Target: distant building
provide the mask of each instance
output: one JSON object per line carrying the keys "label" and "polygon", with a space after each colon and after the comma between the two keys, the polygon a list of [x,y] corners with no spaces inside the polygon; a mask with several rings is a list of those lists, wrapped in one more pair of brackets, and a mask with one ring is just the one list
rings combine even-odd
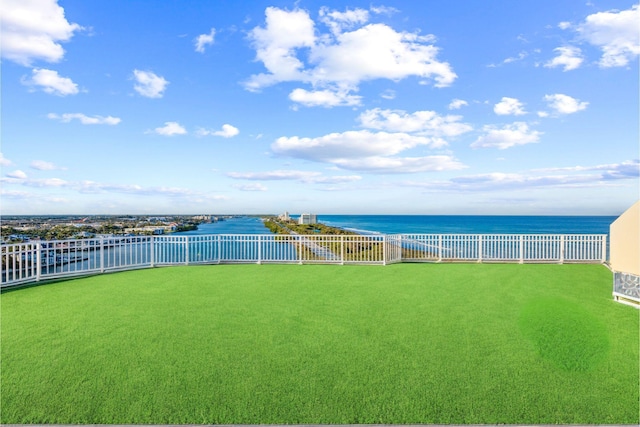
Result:
{"label": "distant building", "polygon": [[286,210],[284,213],[278,216],[278,219],[282,221],[288,221],[290,220],[290,216],[288,212]]}
{"label": "distant building", "polygon": [[316,224],[317,222],[317,214],[302,213],[299,218],[298,223],[302,225],[305,224]]}

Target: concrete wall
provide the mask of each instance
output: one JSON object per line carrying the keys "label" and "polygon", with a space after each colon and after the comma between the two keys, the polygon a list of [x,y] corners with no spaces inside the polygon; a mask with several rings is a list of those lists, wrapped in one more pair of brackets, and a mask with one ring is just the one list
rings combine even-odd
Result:
{"label": "concrete wall", "polygon": [[615,221],[610,225],[610,263],[611,267],[614,271],[632,274],[636,276],[640,276],[640,201],[638,201]]}

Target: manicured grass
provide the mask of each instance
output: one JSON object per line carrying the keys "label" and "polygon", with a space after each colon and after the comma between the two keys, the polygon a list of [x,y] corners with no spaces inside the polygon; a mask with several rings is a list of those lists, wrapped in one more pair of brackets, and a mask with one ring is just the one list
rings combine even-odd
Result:
{"label": "manicured grass", "polygon": [[619,424],[639,422],[639,311],[611,301],[611,272],[598,265],[520,265],[406,264],[387,266],[250,265],[174,267],[109,274],[5,292],[1,296],[1,423],[123,423],[170,424],[230,423],[362,423]]}

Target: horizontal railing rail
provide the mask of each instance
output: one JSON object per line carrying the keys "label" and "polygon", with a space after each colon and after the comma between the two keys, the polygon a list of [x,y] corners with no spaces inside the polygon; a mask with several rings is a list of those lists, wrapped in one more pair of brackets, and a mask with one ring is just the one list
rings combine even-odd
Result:
{"label": "horizontal railing rail", "polygon": [[605,263],[607,258],[607,235],[461,234],[331,235],[230,235],[209,235],[132,236],[3,244],[1,248],[1,286],[5,287],[44,280],[116,271],[167,265],[216,264],[230,263],[367,264],[382,265],[400,262],[480,262]]}

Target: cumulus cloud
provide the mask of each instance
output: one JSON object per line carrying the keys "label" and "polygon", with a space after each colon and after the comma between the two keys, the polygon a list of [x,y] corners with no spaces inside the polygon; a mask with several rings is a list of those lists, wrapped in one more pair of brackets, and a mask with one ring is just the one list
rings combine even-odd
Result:
{"label": "cumulus cloud", "polygon": [[559,54],[551,60],[543,65],[548,68],[553,68],[561,66],[564,67],[562,71],[567,71],[579,68],[583,61],[582,52],[579,48],[571,46],[566,46],[562,47],[559,47],[553,50]]}
{"label": "cumulus cloud", "polygon": [[60,76],[57,71],[45,69],[33,69],[32,74],[30,78],[22,77],[22,83],[28,86],[38,88],[38,87],[46,93],[61,96],[74,95],[79,92],[78,86],[69,78]]}
{"label": "cumulus cloud", "polygon": [[167,136],[182,135],[187,134],[186,129],[177,122],[165,122],[165,126],[156,128],[152,132],[160,135]]}
{"label": "cumulus cloud", "polygon": [[464,106],[468,106],[469,105],[467,101],[459,99],[453,99],[449,105],[448,104],[448,109],[451,110],[455,110],[459,109]]}
{"label": "cumulus cloud", "polygon": [[589,103],[587,102],[582,102],[570,96],[562,94],[553,94],[551,95],[545,95],[543,100],[547,101],[549,107],[554,110],[558,114],[572,114],[582,110],[586,109]]}
{"label": "cumulus cloud", "polygon": [[462,169],[466,166],[450,156],[396,157],[400,152],[417,147],[438,148],[447,143],[443,139],[409,134],[401,132],[372,132],[367,130],[328,134],[315,138],[285,137],[278,138],[271,146],[273,152],[280,155],[331,164],[342,169],[384,174],[397,173],[408,173]]}
{"label": "cumulus cloud", "polygon": [[30,167],[33,169],[44,171],[57,170],[66,170],[66,168],[57,166],[54,163],[40,160],[35,160],[30,163]]}
{"label": "cumulus cloud", "polygon": [[492,148],[505,149],[521,145],[538,142],[539,138],[542,133],[538,131],[531,130],[525,122],[515,122],[514,123],[506,125],[501,128],[491,125],[485,125],[483,128],[484,135],[481,135],[475,142],[471,144],[471,148]]}
{"label": "cumulus cloud", "polygon": [[[361,113],[358,119],[363,127],[372,129],[396,132],[416,133],[423,136],[446,137],[452,137],[457,136],[472,130],[470,125],[460,122],[462,116],[450,115],[442,116],[433,111],[418,111],[411,113],[401,110],[392,110],[375,108]],[[433,139],[431,144],[434,148],[440,146],[446,145],[446,141]]]}
{"label": "cumulus cloud", "polygon": [[498,115],[523,115],[527,113],[523,110],[523,105],[517,98],[503,97],[499,103],[495,104],[494,108],[494,112]]}
{"label": "cumulus cloud", "polygon": [[397,154],[402,151],[422,145],[427,147],[434,146],[439,147],[442,143],[426,137],[409,135],[405,133],[371,132],[367,130],[328,134],[317,138],[283,137],[278,138],[271,146],[272,150],[277,154],[314,161],[334,163],[344,159],[355,159],[374,156],[388,156]]}
{"label": "cumulus cloud", "polygon": [[[256,52],[256,59],[264,65],[268,72],[251,76],[245,83],[245,88],[254,91],[281,82],[303,82],[312,85],[316,93],[330,88],[335,93],[337,88],[343,91],[356,91],[360,82],[378,79],[388,79],[396,81],[413,76],[432,83],[439,88],[450,85],[457,77],[448,63],[437,60],[439,49],[433,45],[435,37],[429,35],[423,36],[418,33],[398,32],[386,25],[368,23],[369,13],[362,9],[348,10],[341,12],[321,8],[320,21],[330,29],[323,33],[306,11],[298,9],[289,11],[269,6],[265,12],[265,26],[254,28],[249,35]],[[329,102],[321,102],[317,105],[332,106]],[[349,101],[337,105],[352,105]],[[298,91],[299,96],[310,95]]]}
{"label": "cumulus cloud", "polygon": [[121,119],[116,117],[110,116],[105,117],[97,115],[92,117],[86,115],[81,113],[67,113],[60,115],[53,113],[51,113],[46,116],[50,119],[58,120],[64,123],[68,123],[75,119],[79,121],[81,124],[88,125],[98,124],[115,125],[119,124],[121,121]]}
{"label": "cumulus cloud", "polygon": [[265,27],[256,27],[250,32],[249,36],[256,51],[256,59],[262,63],[270,74],[261,74],[252,76],[246,84],[246,88],[250,90],[258,90],[263,87],[283,81],[305,80],[303,72],[304,64],[296,57],[296,49],[309,48],[315,44],[314,24],[307,12],[300,10],[288,11],[273,7],[268,7],[265,11]]}
{"label": "cumulus cloud", "polygon": [[289,96],[290,100],[308,107],[320,106],[324,107],[347,106],[357,106],[361,104],[361,96],[349,95],[347,91],[317,90],[311,92],[301,88],[297,88],[292,91]]}
{"label": "cumulus cloud", "polygon": [[614,10],[596,13],[588,16],[585,20],[575,28],[582,38],[592,45],[601,48],[602,54],[599,65],[604,68],[625,66],[633,59],[640,55],[640,18],[640,12],[639,5],[635,4],[629,9],[620,11]]}
{"label": "cumulus cloud", "polygon": [[1,41],[0,50],[3,57],[24,66],[30,66],[35,60],[42,60],[48,62],[59,62],[63,57],[65,52],[60,43],[68,41],[73,37],[74,33],[82,29],[80,25],[73,23],[69,23],[65,17],[64,9],[58,5],[56,0],[2,0],[2,12],[0,16]]}
{"label": "cumulus cloud", "polygon": [[346,9],[345,12],[333,11],[326,7],[322,7],[319,12],[320,20],[322,22],[329,27],[331,31],[334,35],[338,35],[346,29],[350,29],[360,24],[366,23],[369,19],[369,12],[364,9],[357,8],[353,10]]}
{"label": "cumulus cloud", "polygon": [[214,43],[214,39],[216,31],[215,28],[211,28],[210,33],[206,34],[202,34],[198,36],[195,40],[195,49],[197,52],[204,53],[206,45],[211,45]]}
{"label": "cumulus cloud", "polygon": [[136,83],[133,88],[142,96],[150,98],[161,98],[169,82],[162,77],[150,71],[143,71],[135,69],[133,72]]}
{"label": "cumulus cloud", "polygon": [[198,136],[207,136],[211,135],[216,136],[220,136],[226,138],[230,138],[239,134],[239,129],[229,124],[224,124],[221,130],[213,131],[215,130],[199,129],[196,132]]}

